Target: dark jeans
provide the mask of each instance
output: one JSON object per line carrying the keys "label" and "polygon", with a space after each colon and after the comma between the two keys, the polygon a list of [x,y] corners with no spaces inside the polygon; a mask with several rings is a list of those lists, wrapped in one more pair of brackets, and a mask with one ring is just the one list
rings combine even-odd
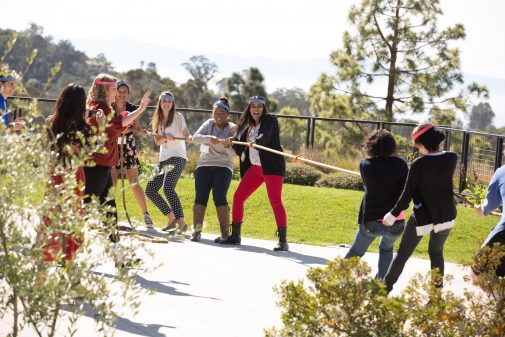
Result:
{"label": "dark jeans", "polygon": [[[107,212],[107,217],[114,218],[114,225],[117,225],[118,219],[116,208],[115,197],[109,198],[108,196],[110,189],[112,186],[111,167],[97,165],[92,167],[84,167],[85,179],[85,192],[84,203],[90,203],[92,196],[98,196],[101,207],[105,206],[109,206],[113,209]],[[110,239],[113,243],[119,241],[119,237],[114,234],[111,234]]]}
{"label": "dark jeans", "polygon": [[[415,218],[411,216],[407,224],[403,235],[401,239],[400,245],[396,256],[391,264],[389,269],[384,279],[388,291],[390,291],[399,278],[403,270],[406,263],[421,240],[424,236],[417,236],[416,229],[416,223]],[[451,229],[447,229],[436,233],[433,230],[430,235],[428,251],[431,263],[431,269],[437,269],[441,275],[444,275],[444,262],[443,251],[444,245],[450,233]],[[442,284],[438,284],[440,287]]]}
{"label": "dark jeans", "polygon": [[205,205],[206,206],[208,202],[210,192],[212,189],[212,194],[215,206],[228,206],[227,198],[227,194],[230,184],[232,176],[232,172],[228,168],[213,166],[203,166],[197,168],[194,174],[195,180],[195,204]]}
{"label": "dark jeans", "polygon": [[366,252],[368,248],[377,237],[381,237],[379,245],[379,251],[378,272],[375,278],[383,279],[390,265],[393,258],[393,250],[395,242],[402,235],[405,225],[405,220],[397,221],[391,226],[387,226],[377,221],[370,221],[365,224],[360,224],[353,243],[345,258],[358,257],[362,257]]}

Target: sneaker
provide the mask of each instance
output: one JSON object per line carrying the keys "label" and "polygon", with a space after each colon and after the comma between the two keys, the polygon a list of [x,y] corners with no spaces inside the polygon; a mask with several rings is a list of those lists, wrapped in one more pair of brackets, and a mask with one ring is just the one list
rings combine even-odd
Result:
{"label": "sneaker", "polygon": [[150,228],[148,227],[153,227],[153,222],[149,214],[147,213],[148,212],[144,213],[144,222],[146,226],[146,227]]}
{"label": "sneaker", "polygon": [[157,230],[152,226],[147,226],[146,229],[147,232],[152,233],[157,233]]}

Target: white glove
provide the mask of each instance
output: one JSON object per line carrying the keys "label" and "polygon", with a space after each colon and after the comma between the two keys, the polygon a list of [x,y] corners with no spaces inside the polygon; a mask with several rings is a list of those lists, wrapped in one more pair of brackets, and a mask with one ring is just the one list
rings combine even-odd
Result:
{"label": "white glove", "polygon": [[395,222],[396,221],[396,217],[389,212],[384,216],[384,217],[382,221],[383,224],[388,226],[392,226]]}

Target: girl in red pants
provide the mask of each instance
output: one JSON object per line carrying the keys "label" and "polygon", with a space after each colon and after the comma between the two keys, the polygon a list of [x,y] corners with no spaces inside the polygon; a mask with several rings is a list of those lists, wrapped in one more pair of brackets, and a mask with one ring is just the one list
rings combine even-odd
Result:
{"label": "girl in red pants", "polygon": [[[265,181],[268,197],[277,223],[279,242],[273,251],[289,251],[288,243],[286,238],[287,226],[286,213],[282,201],[282,189],[285,172],[285,161],[283,156],[265,151],[259,151],[250,146],[234,145],[235,152],[240,156],[240,168],[241,180],[233,198],[232,215],[232,234],[221,244],[241,244],[241,227],[245,202]],[[257,95],[249,99],[249,104],[239,120],[237,126],[232,135],[235,139],[243,142],[254,143],[277,150],[282,151],[279,135],[279,127],[276,116],[268,114],[265,99]]]}

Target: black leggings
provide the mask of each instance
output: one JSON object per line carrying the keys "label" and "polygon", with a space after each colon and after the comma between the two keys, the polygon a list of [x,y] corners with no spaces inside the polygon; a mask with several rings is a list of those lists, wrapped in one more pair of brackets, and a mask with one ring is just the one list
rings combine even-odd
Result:
{"label": "black leggings", "polygon": [[[118,218],[116,207],[116,203],[114,198],[108,198],[109,191],[112,186],[111,167],[97,165],[92,167],[84,167],[85,179],[85,194],[84,203],[90,203],[92,196],[98,196],[101,206],[109,206],[113,209],[107,212],[107,217],[114,218],[113,226],[117,226]],[[113,242],[119,242],[119,236],[115,233],[110,235],[110,240]]]}
{"label": "black leggings", "polygon": [[[398,251],[396,256],[392,262],[384,279],[386,284],[386,288],[390,291],[399,278],[403,270],[406,263],[421,240],[424,236],[417,236],[416,229],[416,223],[415,218],[411,216],[409,219],[402,237]],[[436,233],[434,231],[430,232],[430,235],[428,251],[431,263],[431,269],[437,268],[440,274],[444,276],[444,260],[443,251],[444,245],[450,233],[451,229],[447,229]],[[440,287],[442,284],[438,284]]]}

